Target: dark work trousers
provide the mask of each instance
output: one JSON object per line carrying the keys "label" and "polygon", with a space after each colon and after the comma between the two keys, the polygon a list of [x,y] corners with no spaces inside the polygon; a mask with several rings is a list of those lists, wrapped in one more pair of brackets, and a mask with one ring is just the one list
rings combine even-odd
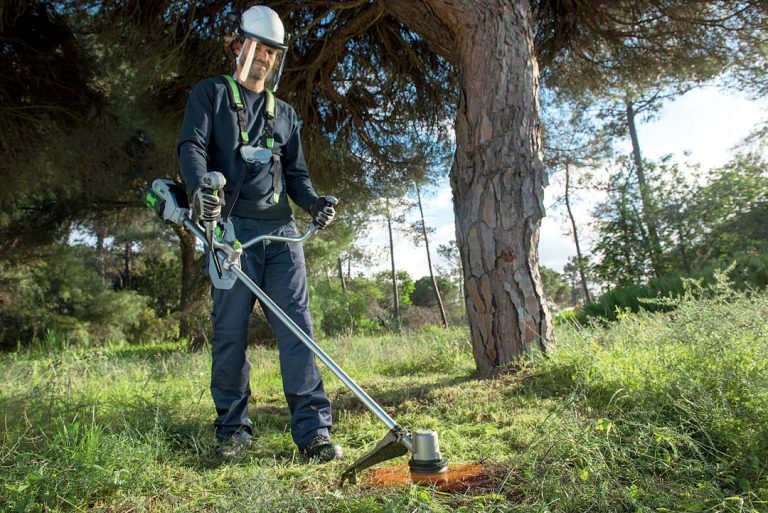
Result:
{"label": "dark work trousers", "polygon": [[[249,376],[250,365],[246,356],[248,324],[256,297],[239,279],[230,290],[212,289],[213,305],[212,319],[213,325],[211,390],[218,416],[215,422],[217,438],[225,439],[235,435],[249,440],[254,431],[248,415],[248,403],[250,395]],[[331,408],[313,354],[268,308],[262,307],[277,339],[284,393],[291,413],[291,431],[294,442],[301,448],[306,447],[315,435],[329,436],[332,420]],[[261,242],[247,248],[241,258],[241,268],[308,336],[313,337],[309,312],[306,273],[303,250],[300,243]],[[298,236],[294,220],[262,220],[232,217],[237,239],[243,242],[267,233],[283,236]]]}

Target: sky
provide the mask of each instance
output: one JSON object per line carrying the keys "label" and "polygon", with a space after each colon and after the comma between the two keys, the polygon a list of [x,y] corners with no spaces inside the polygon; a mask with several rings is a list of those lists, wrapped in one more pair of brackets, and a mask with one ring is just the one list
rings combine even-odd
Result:
{"label": "sky", "polygon": [[[768,104],[749,100],[745,96],[723,91],[714,87],[707,87],[693,90],[665,105],[651,121],[638,123],[638,137],[644,159],[658,159],[671,153],[678,162],[698,162],[703,170],[721,166],[729,160],[735,148],[759,123],[768,119]],[[546,217],[542,221],[540,236],[539,257],[542,265],[561,271],[570,256],[575,255],[575,248],[567,227],[568,223],[563,206],[556,201],[563,193],[563,181],[554,176],[545,190]],[[429,239],[433,262],[444,265],[436,253],[437,246],[456,239],[453,219],[452,196],[447,176],[434,189],[422,192],[426,225],[436,230]],[[395,234],[395,263],[398,270],[407,270],[414,280],[429,274],[424,246],[416,247],[403,235]],[[588,252],[592,241],[590,229],[590,211],[600,198],[598,194],[581,194],[572,204],[579,231],[583,251]],[[379,248],[380,260],[371,267],[352,271],[366,274],[390,268],[386,225],[373,226],[364,242],[367,246]],[[631,152],[629,137],[617,145],[618,151]],[[415,209],[408,215],[409,222],[417,219],[419,210]]]}

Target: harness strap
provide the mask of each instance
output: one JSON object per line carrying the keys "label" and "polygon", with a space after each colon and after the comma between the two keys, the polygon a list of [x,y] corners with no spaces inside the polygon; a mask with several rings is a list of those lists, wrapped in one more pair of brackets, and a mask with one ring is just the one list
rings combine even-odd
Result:
{"label": "harness strap", "polygon": [[[250,140],[246,122],[246,111],[239,85],[231,75],[222,75],[228,85],[227,89],[230,102],[237,114],[240,142],[242,146],[249,144]],[[265,105],[264,114],[266,118],[263,133],[265,147],[273,151],[273,162],[270,168],[274,168],[275,161],[279,161],[279,153],[274,153],[274,123],[276,115],[276,98],[271,90],[265,88]],[[232,194],[232,199],[225,205],[225,209],[222,213],[224,220],[228,220],[235,202],[238,197],[243,184],[247,168],[243,160],[241,171]],[[271,201],[274,205],[278,203],[282,189],[281,166],[277,166],[274,170],[273,181],[273,193]]]}
{"label": "harness strap", "polygon": [[276,103],[274,93],[270,90],[265,88],[266,94],[266,111],[267,120],[264,134],[266,139],[265,144],[265,148],[272,149],[274,145],[274,124]]}
{"label": "harness strap", "polygon": [[[245,106],[240,93],[239,86],[231,75],[223,75],[228,85],[227,89],[231,106],[237,111],[241,143],[248,144],[250,140],[246,125],[245,112]],[[274,122],[276,115],[276,100],[273,92],[269,89],[265,89],[266,99],[266,106],[265,113],[266,121],[264,130],[265,142],[265,148],[272,149],[274,145]]]}
{"label": "harness strap", "polygon": [[[282,191],[281,169],[282,167],[279,161],[279,155],[273,153],[273,162],[271,167],[274,169],[273,182],[273,189],[272,202],[276,205],[279,201],[280,195]],[[276,162],[279,165],[275,166]]]}
{"label": "harness strap", "polygon": [[276,160],[279,165],[279,154],[274,151],[274,126],[276,106],[276,100],[273,92],[269,89],[265,89],[266,93],[266,107],[265,111],[267,119],[264,132],[265,140],[265,147],[273,151],[273,166],[274,170],[273,181],[273,187],[272,204],[278,204],[282,188],[282,179],[281,177],[282,165],[274,166]]}
{"label": "harness strap", "polygon": [[249,136],[246,125],[245,114],[245,107],[238,87],[232,76],[228,75],[223,75],[229,87],[227,88],[230,101],[230,104],[233,105],[237,113],[239,129],[240,131],[240,142],[243,144],[248,144],[249,140]]}

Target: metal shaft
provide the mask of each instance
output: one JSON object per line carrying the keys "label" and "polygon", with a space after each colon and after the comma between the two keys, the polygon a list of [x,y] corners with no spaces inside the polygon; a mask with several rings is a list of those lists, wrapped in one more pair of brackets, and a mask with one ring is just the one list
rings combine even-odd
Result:
{"label": "metal shaft", "polygon": [[[232,272],[294,333],[312,352],[316,356],[358,397],[362,403],[390,429],[394,429],[398,425],[391,417],[330,358],[280,307],[273,302],[269,296],[256,285],[238,265],[228,259],[224,263],[224,269]],[[200,239],[207,244],[205,235],[196,224],[186,219],[184,224],[189,229]],[[401,441],[408,449],[412,451],[412,439],[405,434]],[[223,256],[223,251],[216,254]]]}

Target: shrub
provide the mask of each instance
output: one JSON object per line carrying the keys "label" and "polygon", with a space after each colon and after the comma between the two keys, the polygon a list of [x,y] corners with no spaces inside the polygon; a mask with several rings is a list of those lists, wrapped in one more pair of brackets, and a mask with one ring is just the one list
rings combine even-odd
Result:
{"label": "shrub", "polygon": [[722,269],[727,267],[731,269],[729,273],[730,278],[736,288],[741,289],[752,287],[762,289],[768,287],[768,244],[763,247],[746,253],[742,253],[734,257],[730,257],[722,258],[710,264],[701,271],[700,275],[711,282],[718,269]]}
{"label": "shrub", "polygon": [[625,311],[638,312],[641,308],[651,311],[668,311],[674,307],[670,305],[650,304],[642,301],[642,299],[679,296],[683,293],[683,283],[680,277],[670,276],[650,281],[648,285],[634,285],[615,288],[605,293],[595,301],[584,305],[578,312],[576,320],[582,323],[586,322],[588,318],[598,318],[615,321],[619,312]]}
{"label": "shrub", "polygon": [[[414,284],[414,288],[410,295],[410,300],[414,306],[425,307],[432,307],[437,305],[437,299],[434,293],[432,281],[428,275],[418,279]],[[455,302],[455,297],[457,294],[456,287],[449,278],[442,276],[435,277],[443,305]]]}
{"label": "shrub", "polygon": [[57,245],[49,248],[42,259],[26,261],[22,265],[0,267],[0,279],[8,289],[7,297],[0,306],[0,348],[10,349],[20,345],[50,346],[96,344],[111,342],[124,342],[135,343],[173,336],[178,320],[171,317],[160,319],[150,305],[150,299],[133,291],[114,291],[103,280],[96,270],[94,247]]}
{"label": "shrub", "polygon": [[347,281],[347,294],[338,286],[334,286],[327,282],[322,282],[314,288],[310,301],[310,305],[314,323],[320,326],[325,335],[332,336],[348,333],[371,334],[382,331],[386,319],[381,317],[383,313],[378,304],[384,297],[379,285],[374,281],[363,278],[352,278]]}
{"label": "shrub", "polygon": [[575,309],[569,309],[561,312],[554,317],[553,322],[554,325],[557,326],[578,322],[579,315],[579,311]]}

